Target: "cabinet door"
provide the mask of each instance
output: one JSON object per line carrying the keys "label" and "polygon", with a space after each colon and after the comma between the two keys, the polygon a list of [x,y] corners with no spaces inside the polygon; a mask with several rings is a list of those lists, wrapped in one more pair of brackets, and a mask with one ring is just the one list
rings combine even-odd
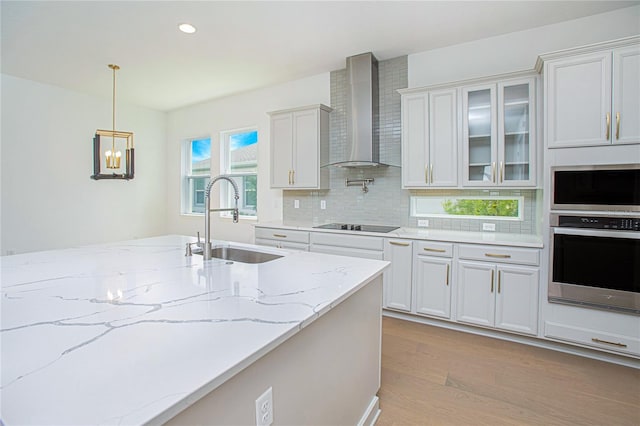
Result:
{"label": "cabinet door", "polygon": [[494,297],[495,286],[495,265],[487,263],[459,261],[458,266],[457,283],[458,287],[457,300],[457,321],[487,326],[494,326],[495,295]]}
{"label": "cabinet door", "polygon": [[534,122],[535,110],[535,79],[527,79],[507,82],[498,84],[498,183],[505,186],[514,185],[521,186],[535,183],[535,126]]}
{"label": "cabinet door", "polygon": [[428,183],[428,124],[427,120],[428,112],[428,93],[422,93],[403,95],[402,100],[402,171],[403,187],[426,187]]}
{"label": "cabinet door", "polygon": [[484,86],[463,88],[463,164],[464,186],[492,186],[496,184],[497,151],[496,116],[495,85],[488,85]]}
{"label": "cabinet door", "polygon": [[271,138],[270,142],[271,148],[271,188],[286,188],[290,186],[290,180],[292,168],[293,130],[293,116],[290,112],[271,116]]}
{"label": "cabinet door", "polygon": [[632,47],[620,48],[613,51],[613,94],[612,141],[614,144],[621,143],[640,143],[640,46],[630,46]]}
{"label": "cabinet door", "polygon": [[549,148],[608,144],[610,139],[610,126],[611,92],[611,52],[607,51],[593,54],[582,55],[550,62],[545,66],[546,89],[545,93],[546,105],[546,117],[545,124]]}
{"label": "cabinet door", "polygon": [[293,161],[291,186],[298,188],[314,188],[318,187],[319,154],[319,118],[317,109],[312,110],[293,112]]}
{"label": "cabinet door", "polygon": [[424,256],[415,256],[414,271],[414,286],[415,290],[414,307],[416,313],[450,319],[451,287],[451,260],[434,257]]}
{"label": "cabinet door", "polygon": [[497,282],[495,326],[502,329],[528,334],[536,335],[538,327],[538,302],[539,274],[537,268],[499,266],[497,272]]}
{"label": "cabinet door", "polygon": [[429,137],[428,141],[429,147],[429,172],[428,181],[431,186],[448,187],[458,185],[458,164],[457,147],[458,141],[457,132],[457,92],[455,88],[446,90],[434,91],[429,93]]}
{"label": "cabinet door", "polygon": [[411,277],[412,265],[412,242],[404,240],[385,240],[384,259],[391,262],[390,269],[385,270],[383,280],[385,289],[384,292],[384,306],[388,308],[410,312],[411,308],[411,289],[412,281]]}

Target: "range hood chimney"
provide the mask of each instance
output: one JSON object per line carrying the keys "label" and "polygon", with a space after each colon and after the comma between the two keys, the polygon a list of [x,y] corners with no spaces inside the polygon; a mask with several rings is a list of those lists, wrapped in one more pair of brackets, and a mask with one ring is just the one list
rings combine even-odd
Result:
{"label": "range hood chimney", "polygon": [[342,167],[362,167],[385,166],[379,162],[379,106],[378,83],[378,62],[371,52],[349,57],[346,59],[347,71],[347,106],[346,110],[347,122],[347,136],[345,154],[346,158],[332,164],[335,166]]}

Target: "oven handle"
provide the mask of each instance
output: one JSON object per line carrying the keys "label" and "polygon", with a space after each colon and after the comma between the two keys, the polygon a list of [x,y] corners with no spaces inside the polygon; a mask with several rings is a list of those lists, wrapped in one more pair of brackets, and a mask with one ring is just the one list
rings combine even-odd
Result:
{"label": "oven handle", "polygon": [[552,227],[553,234],[568,235],[589,236],[600,237],[619,238],[636,239],[640,239],[640,232],[630,231],[618,231],[594,229],[582,228],[556,227]]}

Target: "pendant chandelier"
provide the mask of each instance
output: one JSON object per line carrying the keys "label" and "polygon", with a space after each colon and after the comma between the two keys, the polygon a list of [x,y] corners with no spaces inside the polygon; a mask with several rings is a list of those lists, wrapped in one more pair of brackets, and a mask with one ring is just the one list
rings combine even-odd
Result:
{"label": "pendant chandelier", "polygon": [[[111,64],[107,65],[113,72],[112,111],[112,130],[97,130],[93,139],[94,173],[91,178],[95,180],[106,179],[120,179],[129,180],[134,178],[134,161],[133,132],[116,131],[115,120],[116,78],[116,71],[120,69],[119,65]],[[104,164],[101,160],[101,138],[104,137],[106,142],[111,142],[111,147],[104,152]],[[125,160],[124,169],[122,169],[122,153],[116,146],[125,144],[126,141]],[[101,169],[103,163],[107,171],[112,173],[103,173]]]}

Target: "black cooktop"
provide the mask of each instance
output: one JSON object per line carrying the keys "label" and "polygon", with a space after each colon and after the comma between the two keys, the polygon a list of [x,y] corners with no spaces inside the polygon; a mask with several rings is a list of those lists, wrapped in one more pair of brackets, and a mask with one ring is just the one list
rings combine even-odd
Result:
{"label": "black cooktop", "polygon": [[314,228],[355,231],[370,232],[387,233],[400,228],[397,226],[368,225],[358,224],[331,223],[329,224],[315,226]]}

